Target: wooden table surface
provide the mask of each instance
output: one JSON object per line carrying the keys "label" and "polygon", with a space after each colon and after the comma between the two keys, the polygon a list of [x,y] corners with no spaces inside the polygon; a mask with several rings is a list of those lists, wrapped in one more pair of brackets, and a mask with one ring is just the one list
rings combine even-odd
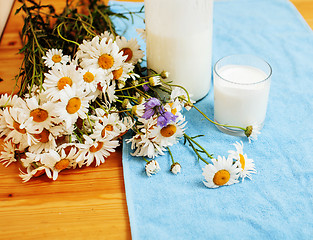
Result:
{"label": "wooden table surface", "polygon": [[[6,168],[0,164],[0,239],[119,239],[131,239],[123,177],[120,147],[116,153],[112,154],[103,165],[95,168],[91,167],[75,170],[62,171],[57,181],[51,181],[46,176],[33,179],[23,184],[18,175],[19,171],[18,166],[12,165]],[[18,33],[22,26],[22,17],[11,14],[0,44],[0,76],[4,81],[0,82],[0,92],[11,92],[14,83],[13,79],[19,68],[22,58],[17,53],[21,46]],[[292,0],[309,25],[313,28],[313,0]],[[63,9],[66,0],[54,0],[53,4],[58,9]],[[15,3],[12,13],[14,13],[19,4]],[[42,3],[51,3],[51,1],[43,0]]]}

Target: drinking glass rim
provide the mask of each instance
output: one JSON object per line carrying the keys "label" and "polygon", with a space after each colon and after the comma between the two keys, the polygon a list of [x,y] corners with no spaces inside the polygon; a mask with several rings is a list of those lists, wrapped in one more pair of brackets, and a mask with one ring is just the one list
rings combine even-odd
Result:
{"label": "drinking glass rim", "polygon": [[[234,54],[232,55],[228,55],[221,58],[214,64],[213,70],[216,75],[220,78],[225,81],[233,84],[244,85],[252,85],[261,83],[266,81],[271,77],[272,73],[272,68],[270,64],[268,62],[261,58],[257,56],[248,54]],[[216,69],[218,63],[227,58],[231,58],[230,57],[251,57],[259,60],[264,63],[269,68],[269,72],[267,75],[267,77],[257,82],[249,83],[240,83],[236,82],[226,79],[219,74]],[[244,66],[248,66],[252,67],[253,66],[247,65],[241,65]],[[258,67],[257,69],[259,69]]]}

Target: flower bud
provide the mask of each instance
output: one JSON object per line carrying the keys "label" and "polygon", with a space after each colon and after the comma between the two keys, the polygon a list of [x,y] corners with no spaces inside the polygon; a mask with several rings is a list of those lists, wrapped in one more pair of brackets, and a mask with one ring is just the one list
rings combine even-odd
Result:
{"label": "flower bud", "polygon": [[177,173],[181,172],[181,165],[177,162],[176,162],[171,165],[171,169],[170,169],[173,174],[179,174]]}
{"label": "flower bud", "polygon": [[162,71],[161,73],[161,77],[164,79],[168,78],[169,76],[169,72],[165,71]]}

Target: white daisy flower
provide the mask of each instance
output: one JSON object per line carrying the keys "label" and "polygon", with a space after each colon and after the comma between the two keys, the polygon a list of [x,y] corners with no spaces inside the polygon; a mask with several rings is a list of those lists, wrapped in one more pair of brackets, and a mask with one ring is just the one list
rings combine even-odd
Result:
{"label": "white daisy flower", "polygon": [[159,76],[152,76],[154,77],[150,77],[149,80],[149,84],[154,87],[155,86],[157,86],[161,84],[161,79],[160,81],[161,77]]}
{"label": "white daisy flower", "polygon": [[145,170],[148,177],[149,175],[149,177],[153,175],[151,174],[156,174],[160,169],[158,162],[156,160],[152,160],[148,162],[147,162],[145,166]]}
{"label": "white daisy flower", "polygon": [[104,72],[99,69],[94,69],[92,68],[88,70],[84,69],[81,70],[81,74],[83,77],[83,79],[82,86],[87,93],[92,93],[96,92],[97,88],[99,83],[105,81],[105,77]]}
{"label": "white daisy flower", "polygon": [[185,129],[184,128],[187,123],[188,122],[184,122],[184,119],[174,122],[170,122],[167,126],[163,127],[157,126],[151,131],[151,133],[154,138],[154,142],[158,143],[160,145],[165,147],[167,146],[171,146],[176,143],[179,139],[183,137]]}
{"label": "white daisy flower", "polygon": [[104,97],[106,101],[106,103],[110,103],[115,102],[118,97],[114,94],[116,93],[115,91],[116,87],[116,83],[114,80],[111,85],[107,87],[104,93]]}
{"label": "white daisy flower", "polygon": [[109,114],[109,115],[101,117],[98,118],[98,121],[95,122],[94,131],[95,132],[89,136],[94,139],[100,140],[105,137],[111,138],[111,139],[119,135],[120,133],[120,129],[116,127],[119,120],[119,119],[118,115],[114,114]]}
{"label": "white daisy flower", "polygon": [[15,152],[16,148],[14,143],[11,142],[13,141],[5,141],[3,145],[3,151],[0,152],[0,161],[5,167],[9,166],[12,162],[16,162],[17,161],[15,157]]}
{"label": "white daisy flower", "polygon": [[54,101],[60,100],[59,99],[60,93],[65,87],[66,86],[72,86],[76,84],[77,86],[81,86],[83,83],[83,77],[80,71],[76,70],[77,65],[64,65],[59,68],[60,69],[53,68],[47,73],[45,73],[45,79],[43,85],[44,90],[45,88],[45,95],[50,99]]}
{"label": "white daisy flower", "polygon": [[[120,68],[117,69],[112,71],[113,76],[113,80],[116,80],[124,82],[129,78],[130,78],[130,74],[133,70],[134,69],[134,65],[129,63],[122,63],[120,67]],[[125,82],[124,85],[124,86],[118,88],[121,88],[125,86]]]}
{"label": "white daisy flower", "polygon": [[56,139],[50,131],[44,128],[41,132],[34,134],[33,135],[36,140],[31,143],[29,147],[29,151],[34,153],[39,154],[43,152],[44,151],[49,151],[55,149],[57,145],[56,143]]}
{"label": "white daisy flower", "polygon": [[182,88],[178,87],[173,87],[172,90],[170,97],[171,100],[173,101],[177,100],[181,102],[181,104],[185,106],[186,110],[189,111],[192,107],[192,103],[195,103],[195,101],[191,99],[190,98],[190,103],[188,102],[186,102],[180,99],[181,98],[188,100],[188,98],[187,94]]}
{"label": "white daisy flower", "polygon": [[137,32],[143,40],[146,40],[146,30],[144,29],[139,28],[135,30],[137,31]]}
{"label": "white daisy flower", "polygon": [[78,156],[76,160],[78,163],[82,162],[87,165],[85,166],[90,166],[94,161],[96,166],[98,166],[102,163],[104,163],[106,159],[111,153],[111,152],[115,152],[115,147],[119,146],[119,142],[115,140],[113,140],[109,138],[104,138],[100,140],[102,141],[95,141],[88,136],[84,134],[85,144],[85,148],[79,150]]}
{"label": "white daisy flower", "polygon": [[140,104],[132,106],[132,108],[131,113],[139,117],[141,117],[145,112],[145,108],[144,104]]}
{"label": "white daisy flower", "polygon": [[6,108],[3,112],[3,116],[8,128],[10,131],[6,133],[6,136],[5,141],[7,141],[11,139],[13,143],[14,143],[20,146],[18,147],[21,149],[28,147],[30,143],[34,141],[34,139],[32,135],[25,129],[25,125],[24,124],[28,117],[22,108],[10,107],[11,108]]}
{"label": "white daisy flower", "polygon": [[57,152],[58,152],[61,158],[61,159],[55,166],[55,168],[61,171],[62,170],[66,168],[71,168],[82,167],[82,163],[84,162],[77,163],[76,159],[77,159],[78,154],[79,150],[83,147],[83,144],[71,143],[64,143],[57,148]]}
{"label": "white daisy flower", "polygon": [[85,69],[95,68],[99,68],[106,72],[111,72],[120,68],[123,62],[127,57],[122,55],[124,54],[119,52],[119,48],[116,43],[111,40],[111,38],[108,42],[105,38],[100,41],[99,36],[95,36],[90,43],[84,41],[79,48],[80,54],[78,55],[82,56],[81,62],[81,66]]}
{"label": "white daisy flower", "polygon": [[21,107],[25,105],[25,101],[20,97],[17,95],[8,95],[7,93],[0,95],[0,108],[13,107],[11,106],[17,107]]}
{"label": "white daisy flower", "polygon": [[230,150],[228,151],[229,155],[229,157],[234,159],[237,160],[238,166],[240,169],[239,175],[242,179],[243,181],[247,176],[247,178],[252,179],[251,176],[251,174],[256,173],[255,166],[253,159],[249,159],[246,154],[243,153],[243,143],[242,141],[240,142],[236,142],[234,145],[236,149],[236,151]]}
{"label": "white daisy flower", "polygon": [[44,62],[45,65],[50,68],[54,67],[54,66],[58,68],[66,64],[70,61],[70,57],[67,55],[63,55],[63,50],[61,49],[50,49],[46,52],[46,56],[43,56]]}
{"label": "white daisy flower", "polygon": [[135,64],[141,59],[144,57],[144,53],[141,49],[140,51],[140,47],[138,44],[137,40],[132,38],[133,39],[128,40],[124,37],[120,37],[116,39],[116,42],[120,50],[120,52],[124,53],[122,55],[127,57],[125,61],[126,62],[133,64]]}
{"label": "white daisy flower", "polygon": [[26,128],[29,132],[34,133],[41,132],[45,127],[45,129],[49,129],[51,127],[56,123],[60,123],[60,121],[56,114],[55,110],[58,108],[58,104],[50,101],[39,104],[37,99],[35,97],[31,97],[33,98],[26,99],[27,108],[25,108],[25,112],[28,117],[28,118],[24,124]]}
{"label": "white daisy flower", "polygon": [[245,135],[248,137],[249,141],[250,144],[253,139],[253,141],[257,140],[258,136],[260,133],[260,131],[261,127],[259,125],[255,124],[248,126],[245,131]]}
{"label": "white daisy flower", "polygon": [[212,164],[208,164],[203,168],[203,172],[202,174],[205,178],[205,180],[207,180],[202,182],[209,188],[215,188],[226,185],[231,185],[239,182],[238,179],[240,170],[237,165],[238,164],[233,164],[233,159],[231,158],[227,158],[219,156],[218,155],[218,159],[212,159]]}
{"label": "white daisy flower", "polygon": [[177,162],[176,162],[171,165],[171,169],[170,169],[172,173],[176,175],[180,172],[181,172],[181,165]]}
{"label": "white daisy flower", "polygon": [[24,173],[20,168],[20,173],[19,175],[22,179],[24,183],[28,181],[33,177],[38,177],[42,175],[48,171],[49,171],[45,166],[41,166],[37,168],[34,169],[34,168],[30,166],[28,167],[27,168],[27,173]]}
{"label": "white daisy flower", "polygon": [[176,116],[177,116],[177,117],[176,121],[180,120],[184,120],[184,117],[182,113],[181,114],[182,108],[182,106],[179,100],[175,99],[177,100],[169,102],[164,105],[164,109],[168,112],[170,112]]}
{"label": "white daisy flower", "polygon": [[115,37],[114,34],[110,33],[109,31],[105,31],[105,32],[100,34],[100,40],[104,39],[108,40],[107,41],[111,39],[113,41],[115,41]]}
{"label": "white daisy flower", "polygon": [[72,124],[74,124],[78,118],[79,116],[82,120],[83,119],[87,118],[87,114],[89,105],[89,101],[91,100],[92,96],[86,96],[86,92],[84,92],[82,88],[78,88],[74,85],[71,87],[66,85],[62,92],[60,92],[60,100],[58,109],[56,109],[57,114],[61,117],[59,118],[65,121],[66,128],[70,128]]}

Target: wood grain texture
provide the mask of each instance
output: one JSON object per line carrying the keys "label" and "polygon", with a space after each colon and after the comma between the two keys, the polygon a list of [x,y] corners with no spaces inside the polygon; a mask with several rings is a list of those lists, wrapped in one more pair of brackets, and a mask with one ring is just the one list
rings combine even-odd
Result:
{"label": "wood grain texture", "polygon": [[[33,179],[27,183],[22,183],[18,175],[20,168],[16,165],[12,165],[7,168],[0,166],[0,239],[119,239],[131,239],[124,186],[121,158],[121,148],[107,159],[106,163],[96,168],[91,167],[74,170],[63,171],[56,182],[43,177]],[[18,50],[22,46],[19,37],[19,32],[22,26],[22,19],[21,15],[14,16],[15,9],[19,6],[15,3],[0,45],[0,76],[4,81],[0,82],[0,92],[11,92],[15,82],[12,80],[17,73],[23,57],[17,54]],[[291,0],[295,5],[313,29],[313,0]],[[59,10],[65,6],[65,0],[54,0],[53,4]],[[42,3],[51,3],[51,1],[45,0]]]}

